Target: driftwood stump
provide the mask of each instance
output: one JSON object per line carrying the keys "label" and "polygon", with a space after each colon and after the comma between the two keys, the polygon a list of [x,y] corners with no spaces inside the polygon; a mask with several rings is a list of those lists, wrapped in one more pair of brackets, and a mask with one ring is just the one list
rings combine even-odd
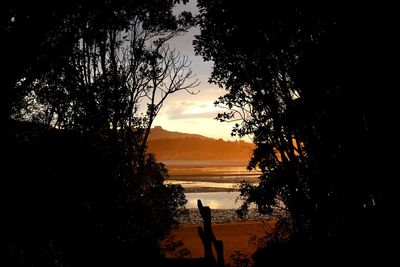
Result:
{"label": "driftwood stump", "polygon": [[[204,248],[204,256],[205,260],[211,264],[214,264],[218,266],[224,266],[223,247],[223,243],[221,240],[217,240],[212,230],[211,221],[211,209],[207,206],[203,206],[201,200],[198,200],[197,202],[200,213],[203,219],[203,228],[198,226],[198,233],[202,241]],[[215,258],[212,248],[213,244],[216,252],[217,257]]]}

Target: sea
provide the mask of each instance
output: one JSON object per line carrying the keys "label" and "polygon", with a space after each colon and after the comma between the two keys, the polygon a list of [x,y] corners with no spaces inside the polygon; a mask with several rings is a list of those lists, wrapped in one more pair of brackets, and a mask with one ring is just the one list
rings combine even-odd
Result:
{"label": "sea", "polygon": [[231,161],[179,160],[171,160],[162,162],[166,165],[170,176],[166,183],[173,184],[181,184],[185,190],[185,195],[187,199],[186,209],[197,208],[197,200],[200,199],[205,206],[208,206],[212,209],[238,209],[242,203],[239,197],[238,185],[243,181],[248,181],[256,185],[260,172],[256,170],[250,171],[247,168],[247,162],[239,161]]}

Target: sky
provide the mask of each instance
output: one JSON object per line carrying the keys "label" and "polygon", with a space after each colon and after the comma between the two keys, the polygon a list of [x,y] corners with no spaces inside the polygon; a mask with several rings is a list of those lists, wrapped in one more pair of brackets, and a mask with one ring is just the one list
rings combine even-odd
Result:
{"label": "sky", "polygon": [[[184,91],[181,91],[171,95],[167,98],[163,106],[155,120],[152,126],[160,126],[165,130],[199,134],[209,137],[216,138],[221,138],[225,140],[234,140],[238,139],[231,136],[232,123],[220,122],[214,119],[218,113],[223,111],[221,108],[215,107],[213,103],[219,96],[224,95],[225,90],[213,84],[207,83],[212,70],[213,62],[204,62],[201,56],[196,56],[194,50],[192,43],[195,35],[200,33],[198,28],[192,28],[186,34],[177,37],[170,41],[170,46],[176,48],[182,55],[186,55],[191,62],[191,69],[200,82],[200,85],[193,90],[199,91],[196,95],[192,95]],[[176,12],[187,10],[196,13],[196,1],[192,1],[185,5],[181,5],[176,8]]]}

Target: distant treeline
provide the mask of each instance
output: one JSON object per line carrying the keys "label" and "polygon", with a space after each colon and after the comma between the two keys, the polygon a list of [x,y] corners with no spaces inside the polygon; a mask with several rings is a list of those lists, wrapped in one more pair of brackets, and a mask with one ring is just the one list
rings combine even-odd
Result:
{"label": "distant treeline", "polygon": [[148,145],[148,150],[156,155],[157,160],[238,160],[249,161],[254,145],[243,141],[225,141],[221,139],[218,140],[214,139],[205,139],[193,137],[186,138],[171,139],[167,138],[163,139],[149,140]]}

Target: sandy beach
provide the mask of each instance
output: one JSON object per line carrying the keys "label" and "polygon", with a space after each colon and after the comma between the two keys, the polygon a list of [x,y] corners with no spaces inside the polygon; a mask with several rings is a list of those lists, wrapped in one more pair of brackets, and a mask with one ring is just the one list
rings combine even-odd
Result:
{"label": "sandy beach", "polygon": [[[250,256],[255,252],[257,247],[254,238],[260,238],[272,229],[273,225],[273,221],[251,220],[252,221],[234,222],[217,224],[213,224],[212,227],[215,235],[218,240],[222,240],[224,245],[224,258],[226,263],[231,262],[230,256],[236,251],[239,251]],[[179,240],[183,241],[184,247],[188,249],[192,253],[187,257],[192,258],[197,258],[205,256],[202,243],[198,235],[197,228],[203,224],[182,224],[179,228],[174,230],[172,233],[174,236],[174,240]],[[173,257],[173,255],[167,255],[167,257]]]}
{"label": "sandy beach", "polygon": [[[224,247],[224,258],[226,263],[232,263],[231,255],[237,251],[250,257],[257,249],[256,239],[264,236],[266,233],[271,231],[273,224],[271,217],[259,214],[256,209],[250,209],[246,218],[239,218],[236,213],[236,208],[233,208],[235,199],[232,200],[232,205],[227,208],[219,208],[226,198],[221,199],[202,196],[204,198],[199,197],[206,206],[208,201],[211,208],[211,218],[213,231],[217,239],[223,241]],[[191,162],[184,161],[167,164],[171,178],[167,183],[175,183],[184,185],[186,194],[196,193],[237,192],[237,184],[244,180],[257,184],[259,172],[248,172],[244,164],[238,164],[235,162],[212,162],[207,164],[207,162]],[[200,238],[198,234],[198,227],[202,226],[203,221],[197,208],[189,208],[187,214],[178,218],[180,225],[178,228],[172,231],[173,241],[183,241],[183,247],[191,251],[187,258],[199,258],[204,256],[204,249]],[[167,257],[175,257],[174,253],[167,254]]]}

